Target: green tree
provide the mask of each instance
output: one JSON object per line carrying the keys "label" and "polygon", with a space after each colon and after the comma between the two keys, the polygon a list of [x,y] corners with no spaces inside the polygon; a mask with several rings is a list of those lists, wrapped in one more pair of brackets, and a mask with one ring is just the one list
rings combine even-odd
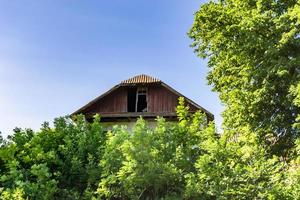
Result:
{"label": "green tree", "polygon": [[141,118],[137,122],[132,132],[128,132],[125,128],[116,127],[109,133],[104,155],[101,161],[101,165],[103,169],[103,174],[97,192],[99,197],[111,199],[117,198],[122,199],[180,199],[183,197],[185,185],[185,175],[196,172],[195,164],[198,157],[203,152],[198,144],[204,137],[208,127],[212,135],[216,137],[215,131],[213,124],[207,125],[205,121],[205,115],[197,112],[191,116],[189,113],[188,108],[184,106],[184,101],[181,97],[177,111],[179,122],[167,122],[162,118],[158,118],[156,127],[152,128],[148,127],[146,121]]}
{"label": "green tree", "polygon": [[270,159],[267,150],[257,141],[257,135],[250,132],[245,128],[243,134],[238,135],[231,132],[226,132],[219,138],[209,137],[201,142],[201,146],[205,153],[199,156],[195,166],[198,172],[189,174],[187,183],[185,196],[194,199],[269,199],[288,199],[288,192],[285,192],[285,187],[281,184],[284,180],[282,170],[284,170],[284,163],[279,161],[279,160],[275,155]]}
{"label": "green tree", "polygon": [[[299,81],[298,85],[292,86],[291,88],[291,92],[294,97],[295,97],[294,100],[294,105],[300,107],[300,83]],[[300,130],[300,114],[299,112],[296,119],[296,123],[294,124],[294,128],[297,128],[295,129]]]}
{"label": "green tree", "polygon": [[300,199],[300,154],[300,141],[299,138],[296,142],[296,147],[295,145],[294,152],[293,159],[292,159],[284,173],[285,177],[284,181],[281,182],[282,186],[281,187],[288,192],[290,200],[291,199]]}
{"label": "green tree", "polygon": [[69,117],[57,118],[54,122],[54,128],[50,128],[48,123],[44,123],[40,131],[34,132],[28,129],[27,130],[15,129],[15,133],[9,137],[9,140],[0,147],[0,165],[1,163],[0,187],[3,190],[1,198],[6,199],[12,198],[21,199],[21,197],[32,199],[89,199],[93,196],[92,192],[97,188],[98,182],[101,176],[101,168],[98,164],[103,153],[103,147],[106,139],[105,132],[100,124],[100,119],[97,115],[93,123],[86,122],[83,116],[78,116],[74,123]]}
{"label": "green tree", "polygon": [[[152,128],[148,126],[146,121],[140,118],[131,132],[124,126],[114,126],[110,131],[106,132],[100,123],[100,119],[97,115],[93,123],[87,123],[83,116],[77,116],[74,121],[67,117],[59,118],[55,120],[53,129],[49,127],[48,123],[44,123],[40,131],[15,129],[15,133],[7,141],[3,140],[0,149],[0,199],[147,199],[274,199],[299,199],[300,195],[299,183],[300,179],[300,144],[299,139],[290,152],[290,162],[286,162],[279,157],[270,155],[268,147],[259,140],[258,135],[254,133],[247,127],[240,128],[238,133],[234,130],[225,130],[222,135],[217,135],[213,123],[207,124],[205,115],[198,112],[191,114],[185,104],[181,97],[177,109],[178,122],[168,122],[162,118],[157,118],[157,125]],[[292,93],[298,94],[296,86]]]}
{"label": "green tree", "polygon": [[250,126],[251,131],[255,132],[263,139],[273,146],[273,152],[280,153],[292,146],[300,131],[294,126],[297,116],[300,112],[300,105],[294,103],[295,97],[291,91],[299,84],[300,76],[300,0],[218,0],[203,4],[195,14],[195,21],[188,35],[193,39],[193,47],[198,56],[209,59],[208,65],[211,69],[208,76],[208,81],[220,95],[220,99],[225,103],[226,108],[223,114],[225,128],[236,128]]}

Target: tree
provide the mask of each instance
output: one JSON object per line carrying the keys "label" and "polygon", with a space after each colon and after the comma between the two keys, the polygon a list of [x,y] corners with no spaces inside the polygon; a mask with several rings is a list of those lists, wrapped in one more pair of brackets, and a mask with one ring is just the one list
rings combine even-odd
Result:
{"label": "tree", "polygon": [[184,106],[183,98],[180,98],[179,105],[177,108],[177,113],[179,118],[179,122],[167,122],[162,118],[158,118],[156,127],[154,129],[147,126],[147,122],[141,118],[137,122],[131,133],[123,127],[121,128],[116,127],[109,133],[104,155],[101,161],[101,165],[103,169],[103,174],[97,191],[99,198],[111,199],[115,198],[124,199],[182,199],[184,192],[186,176],[187,174],[196,172],[195,164],[197,159],[203,152],[199,145],[200,141],[205,139],[206,132],[209,132],[212,137],[216,137],[215,130],[213,124],[207,125],[205,115],[197,112],[190,117],[188,108]]}
{"label": "tree", "polygon": [[288,199],[288,194],[285,189],[281,184],[284,179],[281,172],[284,168],[284,163],[279,161],[276,156],[269,158],[267,151],[257,140],[257,135],[250,132],[245,128],[243,134],[238,136],[234,133],[228,131],[218,138],[209,137],[205,140],[201,141],[200,145],[206,153],[199,156],[195,166],[198,172],[189,174],[186,189],[186,196],[192,199],[278,199]]}
{"label": "tree", "polygon": [[92,123],[87,123],[83,116],[77,116],[74,122],[68,117],[57,118],[54,123],[54,127],[50,128],[48,123],[44,123],[40,131],[35,132],[29,129],[15,129],[15,133],[7,140],[3,141],[0,147],[0,199],[100,199],[200,199],[299,199],[300,195],[299,181],[300,177],[300,140],[297,140],[295,147],[291,150],[291,162],[282,162],[278,156],[270,156],[267,146],[258,141],[258,137],[245,126],[238,135],[235,131],[226,131],[221,135],[217,135],[213,123],[207,124],[205,114],[198,112],[191,114],[181,98],[177,110],[178,122],[168,122],[162,118],[157,118],[156,127],[152,128],[148,126],[146,121],[141,118],[137,121],[133,130],[129,130],[124,126],[115,126],[106,132],[97,115]]}
{"label": "tree", "polygon": [[[258,140],[257,135],[244,128],[242,134],[238,135],[232,131],[228,131],[220,136],[217,135],[213,124],[205,125],[204,116],[199,113],[189,116],[188,108],[184,106],[182,100],[177,108],[178,122],[168,123],[163,118],[158,118],[156,127],[153,129],[147,126],[147,122],[142,119],[138,120],[132,132],[128,132],[124,127],[116,127],[109,132],[104,154],[101,163],[103,173],[97,190],[98,198],[111,199],[293,199],[297,193],[290,195],[291,190],[286,190],[284,174],[288,176],[288,170],[276,155],[270,158],[268,152]],[[293,175],[290,179],[294,185],[298,179]]]}
{"label": "tree", "polygon": [[29,129],[24,130],[20,129],[15,129],[15,133],[0,148],[0,187],[1,199],[21,199],[22,197],[32,199],[91,199],[93,191],[97,188],[98,182],[101,176],[101,168],[98,164],[102,156],[104,143],[106,139],[105,132],[100,124],[100,119],[97,115],[93,123],[88,123],[83,116],[78,116],[74,123],[69,117],[57,118],[54,122],[54,128],[50,128],[48,123],[44,123],[40,131],[34,132]]}
{"label": "tree", "polygon": [[207,78],[215,91],[219,92],[221,101],[227,106],[223,114],[225,128],[238,130],[238,128],[248,126],[263,139],[273,146],[272,151],[276,153],[282,153],[293,145],[295,138],[299,137],[300,129],[295,126],[297,116],[300,112],[300,105],[294,103],[295,97],[292,91],[299,83],[300,77],[300,0],[218,0],[203,4],[195,14],[195,21],[188,35],[193,39],[192,46],[199,57],[210,59],[208,65],[211,69]]}

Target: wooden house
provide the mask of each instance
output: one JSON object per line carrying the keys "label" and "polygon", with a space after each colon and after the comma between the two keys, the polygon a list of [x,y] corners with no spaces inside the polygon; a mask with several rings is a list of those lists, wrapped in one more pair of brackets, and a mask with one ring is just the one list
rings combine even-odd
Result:
{"label": "wooden house", "polygon": [[176,113],[176,107],[178,103],[178,98],[181,96],[185,98],[186,104],[190,107],[190,111],[193,112],[200,110],[205,113],[208,121],[212,121],[215,117],[211,113],[190,99],[181,94],[160,80],[146,75],[139,75],[123,81],[106,92],[93,100],[72,114],[72,115],[79,114],[84,114],[89,121],[96,114],[100,114],[102,122],[120,123],[118,122],[126,123],[135,122],[137,118],[141,116],[148,121],[154,121],[157,116],[161,116],[169,120],[177,120]]}

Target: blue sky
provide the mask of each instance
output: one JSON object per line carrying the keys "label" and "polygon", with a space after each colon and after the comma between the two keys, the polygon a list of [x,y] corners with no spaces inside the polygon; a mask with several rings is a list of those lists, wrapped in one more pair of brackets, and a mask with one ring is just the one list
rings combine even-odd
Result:
{"label": "blue sky", "polygon": [[56,117],[69,114],[121,81],[135,75],[146,74],[156,77],[160,79],[215,114],[217,123],[220,124],[222,107],[216,93],[211,92],[211,87],[207,85],[206,76],[208,70],[206,61],[196,57],[189,45],[191,41],[186,35],[193,22],[193,14],[204,1],[160,0],[143,1],[137,0],[113,0],[109,1],[93,0],[88,1],[68,0],[26,0],[6,1],[2,0],[0,4],[0,130],[4,136],[11,134],[14,127],[38,129],[43,121],[52,121]]}

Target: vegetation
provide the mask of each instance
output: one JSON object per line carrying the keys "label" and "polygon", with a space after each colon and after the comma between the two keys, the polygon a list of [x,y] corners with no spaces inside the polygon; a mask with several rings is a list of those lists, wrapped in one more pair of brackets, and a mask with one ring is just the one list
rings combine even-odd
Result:
{"label": "vegetation", "polygon": [[196,112],[191,116],[181,97],[177,109],[178,122],[167,122],[162,118],[157,118],[156,128],[150,128],[141,117],[130,132],[125,126],[115,126],[110,130],[106,130],[100,122],[100,116],[95,116],[93,123],[88,123],[83,116],[78,116],[74,119],[64,117],[56,119],[52,128],[45,122],[39,131],[16,129],[13,135],[5,140],[0,137],[0,199],[183,199],[300,199],[300,67],[300,28],[300,0],[219,0],[203,4],[195,16],[195,21],[189,35],[194,41],[192,46],[200,57],[209,58],[209,66],[211,70],[208,76],[209,82],[219,94],[226,107],[224,114],[224,129],[222,134],[217,134],[213,123],[207,124],[204,113]]}
{"label": "vegetation", "polygon": [[25,130],[16,129],[14,135],[7,140],[2,141],[0,152],[0,166],[1,172],[0,181],[1,199],[298,199],[300,195],[299,181],[300,177],[300,141],[293,151],[293,157],[288,165],[278,157],[269,155],[268,150],[259,141],[257,135],[246,128],[238,135],[230,131],[217,136],[213,122],[207,125],[205,115],[198,112],[189,116],[188,108],[184,106],[184,101],[181,97],[177,111],[179,122],[167,122],[162,118],[157,118],[157,124],[155,128],[148,127],[146,121],[139,119],[130,133],[125,126],[116,126],[106,132],[101,124],[98,116],[96,116],[93,123],[86,122],[83,116],[78,116],[74,122],[69,117],[57,118],[52,129],[46,122],[39,131]]}
{"label": "vegetation", "polygon": [[12,199],[14,195],[21,199],[21,196],[29,197],[29,199],[75,199],[84,198],[90,195],[89,193],[97,188],[98,181],[101,176],[101,168],[98,163],[102,157],[104,149],[103,148],[105,141],[105,133],[99,123],[99,117],[95,117],[95,123],[88,124],[81,115],[74,124],[68,117],[55,119],[54,128],[50,128],[46,122],[39,132],[35,133],[31,130],[24,130],[16,129],[14,135],[10,137],[8,141],[2,143],[0,151],[1,176],[0,178],[2,194],[2,199]]}
{"label": "vegetation", "polygon": [[[227,107],[223,115],[225,127],[229,129],[237,129],[241,127],[248,126],[272,147],[274,153],[281,154],[294,144],[295,139],[299,137],[299,127],[294,125],[298,121],[297,116],[300,112],[299,102],[300,58],[300,0],[217,0],[202,5],[200,9],[195,15],[195,21],[189,35],[194,41],[192,45],[199,56],[203,58],[209,58],[209,66],[211,70],[208,76],[208,81],[219,94],[221,99]],[[297,93],[295,88],[298,88],[298,98]]]}

